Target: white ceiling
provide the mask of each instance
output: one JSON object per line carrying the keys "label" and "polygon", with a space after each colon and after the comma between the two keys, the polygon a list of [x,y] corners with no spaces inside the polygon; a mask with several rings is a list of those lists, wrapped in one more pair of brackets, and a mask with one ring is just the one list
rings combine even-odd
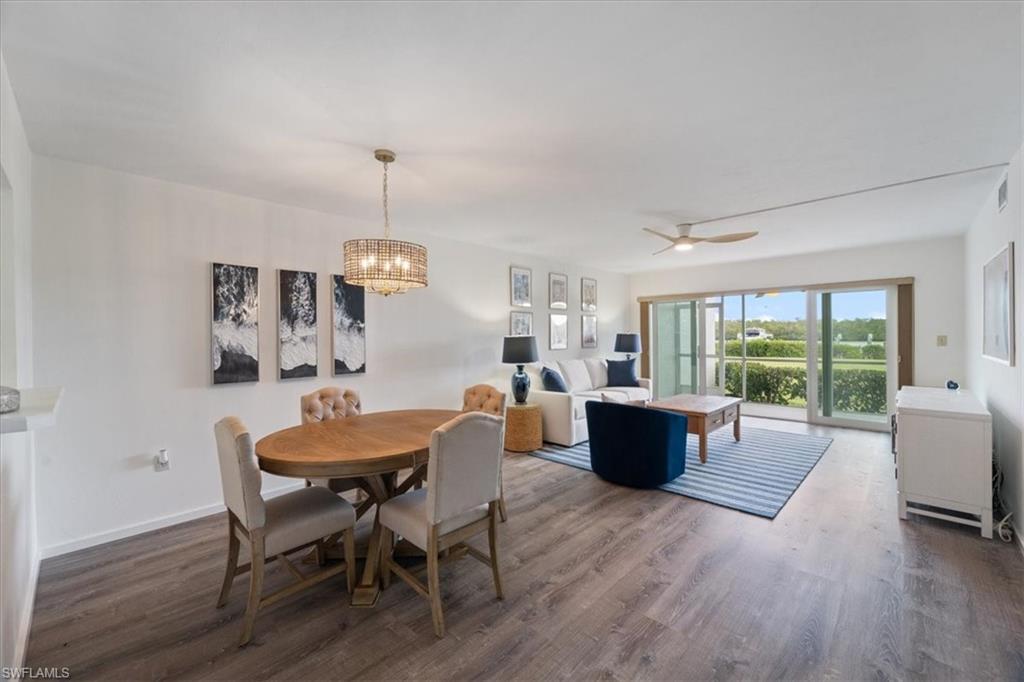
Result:
{"label": "white ceiling", "polygon": [[737,245],[705,245],[690,252],[650,256],[664,242],[639,230],[646,225],[671,229],[673,220],[721,215],[1009,160],[1021,139],[1021,8],[1019,3],[446,3],[3,3],[0,10],[3,55],[34,152],[335,213],[340,218],[377,219],[380,171],[370,150],[389,145],[400,155],[391,175],[395,237],[413,237],[419,231],[623,271],[737,260],[963,232],[1001,173],[997,170],[695,228],[695,234],[759,228],[761,236]]}

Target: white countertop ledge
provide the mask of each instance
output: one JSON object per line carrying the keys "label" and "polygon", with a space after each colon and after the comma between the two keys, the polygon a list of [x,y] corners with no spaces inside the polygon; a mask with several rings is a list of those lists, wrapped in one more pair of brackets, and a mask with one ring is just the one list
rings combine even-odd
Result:
{"label": "white countertop ledge", "polygon": [[62,387],[48,387],[44,388],[32,388],[22,389],[20,399],[21,405],[18,411],[0,415],[0,434],[23,432],[49,427],[55,425],[58,408],[63,391]]}

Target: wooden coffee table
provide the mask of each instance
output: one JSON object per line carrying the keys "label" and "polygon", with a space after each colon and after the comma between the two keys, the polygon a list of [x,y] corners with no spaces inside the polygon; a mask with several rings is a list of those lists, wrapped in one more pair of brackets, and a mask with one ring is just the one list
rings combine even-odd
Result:
{"label": "wooden coffee table", "polygon": [[709,395],[682,394],[649,403],[648,407],[682,413],[688,416],[688,432],[699,435],[699,457],[702,464],[707,462],[707,438],[709,433],[732,422],[734,439],[739,442],[741,435],[740,398]]}

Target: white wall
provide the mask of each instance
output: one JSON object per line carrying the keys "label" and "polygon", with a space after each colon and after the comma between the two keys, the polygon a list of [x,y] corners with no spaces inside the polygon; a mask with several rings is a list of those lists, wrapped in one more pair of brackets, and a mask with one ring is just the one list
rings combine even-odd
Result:
{"label": "white wall", "polygon": [[[915,348],[915,384],[929,386],[943,385],[948,378],[962,379],[965,375],[964,359],[963,272],[963,238],[953,237],[794,256],[635,274],[630,279],[633,302],[639,296],[680,293],[739,290],[759,290],[808,284],[902,277],[915,277]],[[947,335],[948,346],[937,347],[937,335]],[[639,327],[638,306],[634,306],[634,325]]]}
{"label": "white wall", "polygon": [[[32,227],[32,158],[3,59],[0,54],[0,229],[0,340],[0,384],[22,388],[33,386],[32,355],[31,275]],[[30,433],[0,435],[0,596],[0,667],[21,666],[31,618],[38,566],[33,441]]]}
{"label": "white wall", "polygon": [[[298,423],[300,395],[327,384],[348,385],[361,391],[366,410],[414,407],[459,407],[464,387],[496,376],[505,386],[513,368],[500,366],[501,337],[508,332],[508,267],[513,263],[534,268],[534,330],[542,349],[547,345],[547,274],[550,269],[570,275],[570,350],[544,356],[580,356],[579,277],[594,276],[599,281],[600,352],[607,355],[629,315],[627,277],[428,237],[430,287],[387,299],[367,294],[367,375],[335,379],[330,377],[329,274],[342,272],[342,243],[346,238],[378,234],[379,223],[358,224],[349,219],[38,156],[34,165],[36,367],[38,383],[65,386],[60,429],[38,434],[40,542],[47,556],[220,508],[222,498],[212,435],[213,422],[229,413],[242,417],[257,436]],[[255,265],[260,267],[260,383],[211,387],[210,350],[210,261]],[[276,268],[316,270],[319,274],[321,352],[319,379],[276,380]],[[161,447],[169,448],[173,465],[167,473],[153,473],[150,458]],[[283,479],[270,479],[265,489],[291,484]],[[396,236],[408,238],[398,220]]]}
{"label": "white wall", "polygon": [[[1022,432],[1024,425],[1024,373],[1021,366],[1024,361],[1024,290],[1024,229],[1022,225],[1021,199],[1024,195],[1024,175],[1021,171],[1021,151],[1017,152],[1008,170],[1008,204],[1001,213],[997,207],[997,186],[980,209],[965,238],[966,339],[967,385],[981,397],[993,416],[993,438],[995,450],[1004,474],[1003,498],[1014,513],[1015,526],[1024,530],[1024,453],[1022,449]],[[983,265],[1010,241],[1015,241],[1015,294],[1016,344],[1015,363],[1013,367],[982,357],[983,319]]]}

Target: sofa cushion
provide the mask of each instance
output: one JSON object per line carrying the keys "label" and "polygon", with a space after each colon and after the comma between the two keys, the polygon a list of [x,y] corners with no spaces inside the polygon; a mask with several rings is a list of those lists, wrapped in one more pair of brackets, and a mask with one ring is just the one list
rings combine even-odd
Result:
{"label": "sofa cushion", "polygon": [[635,358],[627,360],[611,360],[607,361],[608,373],[608,385],[618,387],[634,387],[639,386],[637,375]]}
{"label": "sofa cushion", "polygon": [[608,385],[608,374],[607,365],[604,359],[593,357],[583,359],[591,379],[592,388],[600,388]]}
{"label": "sofa cushion", "polygon": [[600,392],[602,402],[624,403],[628,400],[625,395],[621,393],[611,392]]}
{"label": "sofa cushion", "polygon": [[544,389],[550,391],[564,393],[568,393],[568,388],[562,376],[556,371],[548,367],[544,367],[541,371],[541,378]]}
{"label": "sofa cushion", "polygon": [[591,381],[590,375],[584,362],[581,358],[559,362],[562,375],[566,379],[570,389],[574,393],[592,390],[594,387]]}
{"label": "sofa cushion", "polygon": [[650,400],[651,397],[650,392],[647,388],[636,386],[638,387],[631,387],[617,386],[604,389],[604,392],[613,391],[625,395],[628,400]]}

